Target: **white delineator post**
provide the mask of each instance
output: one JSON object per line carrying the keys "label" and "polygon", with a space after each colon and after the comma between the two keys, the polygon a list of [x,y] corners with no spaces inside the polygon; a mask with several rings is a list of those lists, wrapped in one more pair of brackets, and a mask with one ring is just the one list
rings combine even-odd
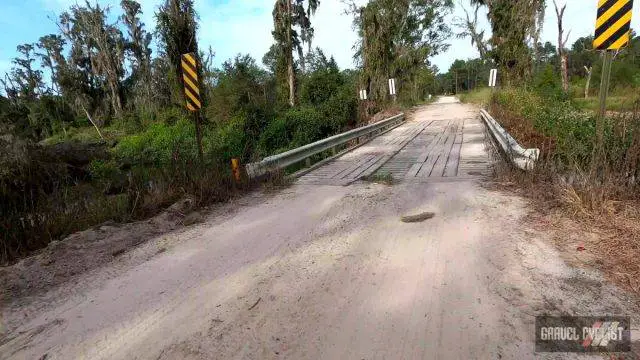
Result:
{"label": "white delineator post", "polygon": [[396,94],[396,87],[395,80],[396,79],[392,78],[388,80],[389,84],[389,92],[393,99],[395,103],[397,97]]}
{"label": "white delineator post", "polygon": [[491,69],[490,73],[489,82],[489,87],[495,88],[496,87],[497,77],[497,69]]}

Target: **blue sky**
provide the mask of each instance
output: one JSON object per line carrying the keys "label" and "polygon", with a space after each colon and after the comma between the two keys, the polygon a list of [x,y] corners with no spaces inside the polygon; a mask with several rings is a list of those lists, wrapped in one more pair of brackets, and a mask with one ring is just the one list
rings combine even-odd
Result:
{"label": "blue sky", "polygon": [[[200,16],[200,45],[203,49],[212,46],[216,55],[215,62],[218,64],[238,53],[249,53],[261,63],[261,58],[272,43],[271,31],[273,26],[271,15],[274,0],[195,0],[197,10]],[[10,59],[16,55],[15,49],[18,44],[37,41],[40,36],[58,31],[54,21],[58,14],[77,2],[74,0],[0,0],[0,29],[4,29],[0,41],[0,74],[4,74],[11,66]],[[344,14],[344,6],[340,0],[321,0],[321,4],[316,15],[312,20],[316,30],[314,45],[320,47],[328,54],[333,55],[342,68],[352,67],[352,47],[356,40],[356,35],[351,26],[351,18]],[[592,34],[595,21],[596,7],[598,0],[557,0],[567,4],[565,28],[571,29],[570,44],[579,37]],[[468,39],[452,39],[449,51],[434,58],[433,62],[442,70],[446,70],[455,58],[469,58],[478,56]],[[542,40],[548,40],[555,44],[557,40],[556,16],[553,7],[553,2],[549,0]],[[143,19],[149,29],[154,26],[153,13],[162,0],[139,0],[145,13]],[[640,33],[640,0],[635,0],[632,27]],[[97,0],[102,5],[112,7],[112,17],[120,15],[119,0]],[[462,16],[463,12],[458,4],[453,16]],[[484,14],[482,25],[487,26]],[[467,0],[460,0],[463,4],[467,4]],[[357,0],[365,4],[367,0]],[[85,0],[78,0],[80,4]]]}

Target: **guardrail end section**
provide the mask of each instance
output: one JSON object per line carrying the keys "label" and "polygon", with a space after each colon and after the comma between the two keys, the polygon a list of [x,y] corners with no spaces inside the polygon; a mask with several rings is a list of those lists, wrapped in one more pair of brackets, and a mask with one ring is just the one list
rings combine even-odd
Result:
{"label": "guardrail end section", "polygon": [[531,160],[536,161],[539,159],[540,154],[540,150],[536,148],[531,148],[533,149],[526,149],[523,154],[526,157]]}
{"label": "guardrail end section", "polygon": [[536,148],[529,149],[525,149],[483,108],[480,112],[482,117],[485,121],[494,138],[499,142],[505,153],[514,165],[523,170],[532,170],[540,156],[540,150]]}

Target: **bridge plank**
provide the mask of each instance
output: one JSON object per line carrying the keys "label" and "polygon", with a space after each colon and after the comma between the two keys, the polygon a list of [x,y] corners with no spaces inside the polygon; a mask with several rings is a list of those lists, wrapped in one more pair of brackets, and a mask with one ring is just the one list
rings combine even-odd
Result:
{"label": "bridge plank", "polygon": [[462,144],[462,135],[457,135],[454,144],[453,148],[448,158],[446,167],[444,173],[444,177],[453,177],[457,176],[459,167],[461,150]]}
{"label": "bridge plank", "polygon": [[438,177],[443,177],[444,173],[448,160],[453,148],[455,140],[457,137],[457,127],[456,125],[453,132],[449,134],[447,140],[437,161],[434,165],[434,168],[429,176]]}

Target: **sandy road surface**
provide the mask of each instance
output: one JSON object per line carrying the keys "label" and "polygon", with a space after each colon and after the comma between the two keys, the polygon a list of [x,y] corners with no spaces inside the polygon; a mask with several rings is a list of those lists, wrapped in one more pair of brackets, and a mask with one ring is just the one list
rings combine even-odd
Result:
{"label": "sandy road surface", "polygon": [[[521,227],[521,218],[527,214],[527,205],[523,199],[483,188],[475,178],[455,181],[405,182],[390,186],[357,182],[347,187],[297,184],[272,196],[256,195],[251,204],[225,217],[213,217],[189,231],[182,241],[173,241],[166,251],[125,269],[107,268],[86,275],[89,281],[101,285],[78,290],[76,295],[31,313],[0,342],[0,359],[68,359],[524,359],[533,358],[533,316],[540,313],[599,314],[605,313],[628,314],[632,308],[624,293],[606,284],[598,272],[568,268],[547,240],[545,231]],[[408,224],[400,222],[400,216],[430,210],[437,216],[422,223]],[[469,112],[469,108],[449,100],[435,106],[450,116]],[[24,315],[13,306],[13,312],[4,314],[6,321],[13,324]],[[429,107],[418,110],[412,122],[428,121]],[[136,251],[149,251],[144,245]]]}

